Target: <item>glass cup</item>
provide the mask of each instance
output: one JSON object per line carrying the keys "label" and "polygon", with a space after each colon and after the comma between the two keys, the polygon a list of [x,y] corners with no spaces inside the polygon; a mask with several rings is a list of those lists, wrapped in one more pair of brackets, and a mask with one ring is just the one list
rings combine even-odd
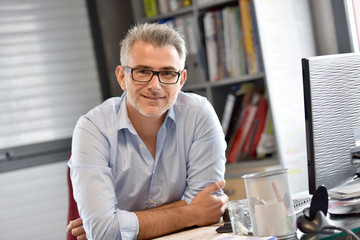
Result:
{"label": "glass cup", "polygon": [[227,203],[227,207],[229,212],[230,219],[233,232],[236,235],[248,235],[251,231],[251,225],[250,212],[249,214],[247,199],[242,199],[240,200],[236,200],[230,201]]}
{"label": "glass cup", "polygon": [[288,182],[288,169],[279,169],[281,170],[268,171],[244,175],[244,180],[252,225],[253,235],[257,237],[274,236],[278,238],[284,238],[293,237],[296,232],[296,219],[290,190]]}

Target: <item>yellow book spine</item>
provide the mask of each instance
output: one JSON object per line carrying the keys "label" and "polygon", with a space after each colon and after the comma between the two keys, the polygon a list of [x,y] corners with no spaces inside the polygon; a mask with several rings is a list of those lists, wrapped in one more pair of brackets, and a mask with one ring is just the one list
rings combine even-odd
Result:
{"label": "yellow book spine", "polygon": [[148,18],[154,17],[158,15],[157,0],[143,0],[144,9],[145,13],[145,16]]}

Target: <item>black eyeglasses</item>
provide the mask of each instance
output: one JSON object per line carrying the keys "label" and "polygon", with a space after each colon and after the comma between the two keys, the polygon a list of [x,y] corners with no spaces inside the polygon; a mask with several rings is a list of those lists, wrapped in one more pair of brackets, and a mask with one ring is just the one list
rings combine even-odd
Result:
{"label": "black eyeglasses", "polygon": [[135,81],[140,82],[150,82],[152,79],[154,75],[156,75],[161,83],[171,85],[171,84],[175,84],[178,82],[180,75],[180,70],[179,72],[173,71],[155,71],[147,69],[141,68],[131,68],[127,66],[124,66],[124,69],[129,72],[131,72],[132,79]]}

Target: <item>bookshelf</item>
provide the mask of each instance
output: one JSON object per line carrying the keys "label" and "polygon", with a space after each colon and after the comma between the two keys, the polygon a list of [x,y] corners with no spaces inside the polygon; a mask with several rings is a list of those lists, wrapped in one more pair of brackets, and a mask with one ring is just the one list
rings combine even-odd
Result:
{"label": "bookshelf", "polygon": [[[265,80],[266,76],[262,68],[261,50],[256,25],[253,27],[255,32],[250,32],[251,36],[247,36],[252,41],[253,55],[247,52],[246,40],[245,31],[242,24],[243,21],[254,21],[254,4],[253,0],[217,0],[219,1],[209,0],[176,1],[168,0],[131,0],[133,15],[136,22],[163,22],[170,21],[177,28],[184,33],[186,39],[189,52],[187,59],[186,68],[188,72],[188,79],[183,89],[184,91],[197,93],[208,98],[213,105],[220,120],[222,120],[227,102],[227,95],[234,94],[245,84],[252,84],[257,88],[263,89],[263,94],[267,94]],[[271,156],[264,159],[255,158],[247,159],[243,159],[239,162],[227,164],[229,178],[239,178],[244,172],[248,173],[252,166],[256,166],[256,170],[264,169],[269,166],[273,166],[280,163],[276,157],[276,148]],[[159,6],[165,2],[175,2],[179,4],[186,2],[191,4],[187,6],[182,6],[164,11],[164,6]],[[248,18],[244,20],[238,3],[242,4],[245,3],[247,7],[252,8],[248,12]],[[150,17],[146,17],[146,11],[154,12],[154,7],[156,13]],[[208,42],[212,37],[218,41],[209,44]],[[252,55],[251,59],[245,58]],[[216,63],[212,62],[216,58]],[[243,172],[238,170],[243,168]],[[211,35],[212,30],[214,35]]]}

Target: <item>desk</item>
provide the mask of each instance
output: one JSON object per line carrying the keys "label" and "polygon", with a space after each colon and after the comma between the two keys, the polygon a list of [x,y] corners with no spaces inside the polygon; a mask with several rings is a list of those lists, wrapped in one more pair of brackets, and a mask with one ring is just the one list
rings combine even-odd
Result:
{"label": "desk", "polygon": [[[159,240],[250,240],[252,239],[247,236],[237,236],[232,233],[217,233],[216,230],[219,227],[223,225],[223,223],[218,223],[209,226],[193,228],[161,237],[157,238],[154,239]],[[269,238],[267,237],[259,237],[255,238],[254,236],[254,240],[266,240]]]}
{"label": "desk", "polygon": [[172,234],[158,238],[155,239],[160,240],[185,240],[189,239],[198,240],[213,240],[218,239],[219,235],[223,235],[216,232],[216,229],[224,223],[219,223],[213,225],[202,227],[193,228]]}
{"label": "desk", "polygon": [[[215,231],[220,226],[224,223],[218,223],[213,225],[203,227],[193,228],[158,238],[155,239],[160,240],[230,240],[237,239],[241,240],[241,238],[236,238],[236,236],[232,234],[220,234]],[[360,237],[360,216],[338,217],[328,217],[333,224],[334,225],[340,227],[345,227],[351,229]],[[329,240],[339,240],[346,239],[346,234],[341,232],[334,234],[327,234],[323,233],[319,234],[304,234],[298,230],[297,232],[297,236],[288,240],[314,240],[318,239]],[[256,238],[257,240],[260,238]]]}

